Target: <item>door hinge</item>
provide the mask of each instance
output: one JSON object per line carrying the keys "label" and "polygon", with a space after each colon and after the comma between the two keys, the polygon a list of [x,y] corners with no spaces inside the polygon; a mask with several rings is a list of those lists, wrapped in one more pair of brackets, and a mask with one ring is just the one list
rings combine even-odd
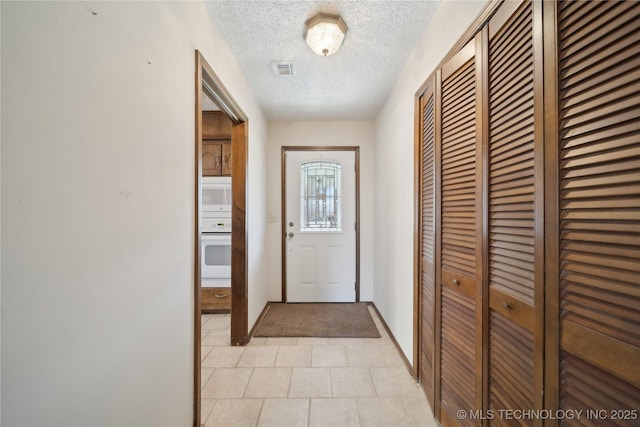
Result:
{"label": "door hinge", "polygon": [[354,231],[357,231],[357,224],[358,223],[354,222]]}

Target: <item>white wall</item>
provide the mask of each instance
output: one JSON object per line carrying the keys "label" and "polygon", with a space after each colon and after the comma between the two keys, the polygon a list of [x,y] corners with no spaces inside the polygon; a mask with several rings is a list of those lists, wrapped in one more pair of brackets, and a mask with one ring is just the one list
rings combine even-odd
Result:
{"label": "white wall", "polygon": [[1,160],[2,208],[2,423],[13,426],[75,425],[191,426],[194,331],[193,327],[194,133],[194,50],[199,48],[249,118],[249,241],[250,318],[255,319],[267,300],[263,285],[266,221],[264,213],[266,205],[265,120],[219,33],[211,25],[202,2],[2,2],[2,156]]}
{"label": "white wall", "polygon": [[282,289],[281,250],[281,146],[360,146],[360,223],[361,227],[360,260],[360,301],[371,301],[373,297],[373,219],[374,194],[373,179],[373,147],[374,133],[373,122],[365,121],[348,122],[332,121],[324,122],[270,121],[268,133],[268,178],[267,185],[269,189],[267,206],[269,214],[277,215],[278,221],[268,223],[267,244],[269,248],[267,269],[268,297],[269,301],[281,301]]}
{"label": "white wall", "polygon": [[[0,313],[1,313],[2,301],[2,268],[1,270],[2,262],[2,248],[0,244]],[[1,193],[2,184],[1,181],[1,172],[0,175],[0,242],[2,238],[1,226],[2,221],[1,210],[2,212]],[[1,357],[2,351],[2,337],[2,326],[1,315],[0,316],[0,373],[2,369]],[[0,414],[2,413],[2,403],[1,382],[0,385]],[[1,159],[2,147],[2,139],[0,135],[0,166],[2,161]],[[0,129],[2,129],[2,124],[1,101],[0,104]],[[0,82],[2,79],[1,66],[0,68]],[[2,420],[1,414],[0,416],[0,427],[2,424]],[[2,8],[0,6],[0,23],[1,21],[1,12]],[[0,32],[0,47],[1,45],[1,30]],[[1,84],[0,86],[0,100],[1,98]]]}
{"label": "white wall", "polygon": [[440,5],[427,27],[419,45],[414,49],[402,72],[375,121],[375,165],[374,170],[376,195],[375,208],[374,301],[410,362],[413,357],[413,280],[414,186],[414,95],[422,84],[478,15],[486,4],[484,0],[471,1],[445,0]]}

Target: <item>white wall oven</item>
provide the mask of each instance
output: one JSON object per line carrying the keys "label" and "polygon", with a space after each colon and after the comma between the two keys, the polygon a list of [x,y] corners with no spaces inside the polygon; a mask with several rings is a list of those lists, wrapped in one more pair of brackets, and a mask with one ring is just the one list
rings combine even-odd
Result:
{"label": "white wall oven", "polygon": [[202,177],[202,213],[201,230],[202,236],[201,257],[202,287],[231,287],[231,208],[232,204],[231,177]]}
{"label": "white wall oven", "polygon": [[202,287],[225,287],[230,286],[231,272],[231,233],[202,233],[202,240],[201,257],[202,283]]}

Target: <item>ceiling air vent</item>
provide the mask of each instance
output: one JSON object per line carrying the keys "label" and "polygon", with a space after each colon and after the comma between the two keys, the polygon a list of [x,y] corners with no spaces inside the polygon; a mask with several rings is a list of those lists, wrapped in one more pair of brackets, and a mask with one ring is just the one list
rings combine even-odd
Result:
{"label": "ceiling air vent", "polygon": [[293,63],[287,62],[271,62],[272,68],[276,76],[281,77],[290,77],[295,76],[296,72]]}

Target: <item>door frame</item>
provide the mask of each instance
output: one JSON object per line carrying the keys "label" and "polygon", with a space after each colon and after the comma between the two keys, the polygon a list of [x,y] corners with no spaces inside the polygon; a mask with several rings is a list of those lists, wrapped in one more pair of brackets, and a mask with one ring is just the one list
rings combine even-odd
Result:
{"label": "door frame", "polygon": [[286,263],[286,162],[286,153],[290,151],[353,151],[355,158],[355,219],[356,223],[355,238],[355,273],[356,277],[355,290],[355,302],[360,302],[360,185],[359,146],[282,146],[281,153],[281,232],[282,286],[282,302],[287,303]]}
{"label": "door frame", "polygon": [[232,233],[231,282],[232,303],[231,310],[231,346],[245,345],[248,341],[248,275],[247,260],[248,236],[246,216],[248,142],[248,121],[247,117],[200,52],[196,49],[195,54],[195,186],[194,202],[195,206],[194,235],[194,332],[193,427],[200,427],[201,395],[201,236],[200,232],[202,205],[201,197],[202,183],[202,110],[201,95],[203,91],[219,106],[221,110],[232,122],[231,148],[232,152]]}

